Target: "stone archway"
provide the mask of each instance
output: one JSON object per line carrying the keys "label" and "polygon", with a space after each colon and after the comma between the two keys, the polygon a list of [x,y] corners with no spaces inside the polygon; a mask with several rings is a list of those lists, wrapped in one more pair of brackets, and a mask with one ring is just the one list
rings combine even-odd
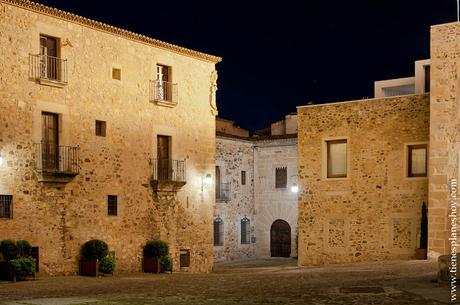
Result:
{"label": "stone archway", "polygon": [[291,251],[291,228],[289,224],[283,220],[279,219],[274,221],[271,227],[270,234],[270,241],[271,257],[290,257]]}

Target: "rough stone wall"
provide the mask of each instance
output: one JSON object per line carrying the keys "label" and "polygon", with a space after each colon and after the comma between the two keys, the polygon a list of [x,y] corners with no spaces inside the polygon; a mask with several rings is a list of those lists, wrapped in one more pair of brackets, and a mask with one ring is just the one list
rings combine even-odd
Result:
{"label": "rough stone wall", "polygon": [[[169,51],[0,2],[0,115],[0,154],[6,161],[0,169],[0,194],[14,195],[13,219],[0,219],[0,238],[27,239],[40,248],[41,271],[52,274],[77,272],[80,247],[85,241],[95,238],[105,240],[116,254],[118,271],[140,271],[142,247],[148,239],[163,238],[170,242],[176,271],[179,265],[179,249],[186,248],[191,250],[191,271],[211,271],[213,262],[212,229],[212,216],[215,197],[213,188],[205,186],[202,192],[202,176],[215,171],[215,118],[211,112],[210,99],[211,73],[215,68],[213,63]],[[61,122],[60,144],[80,146],[81,173],[68,184],[39,183],[32,168],[36,158],[33,144],[41,141],[41,111],[59,113]],[[61,44],[60,57],[68,59],[68,85],[62,88],[40,85],[29,78],[29,54],[39,54],[39,33],[60,38]],[[151,159],[156,157],[156,138],[158,134],[172,136],[172,159],[187,161],[187,184],[177,193],[154,193],[150,185],[152,173]],[[156,78],[156,63],[172,66],[173,82],[178,83],[179,103],[175,108],[162,107],[149,102],[149,81]],[[107,195],[118,195],[118,217],[107,216]],[[107,138],[95,137],[95,120],[107,120]],[[112,67],[121,68],[121,81],[111,79]]]}
{"label": "rough stone wall", "polygon": [[[257,223],[256,228],[256,252],[259,257],[267,257],[271,255],[270,250],[270,233],[271,227],[274,221],[280,219],[286,221],[290,225],[291,231],[291,256],[296,256],[295,236],[297,228],[298,208],[297,194],[291,192],[291,186],[298,181],[297,164],[297,138],[290,139],[285,139],[258,141],[254,142],[255,150],[255,207]],[[278,167],[287,167],[287,188],[275,188],[275,169]]]}
{"label": "rough stone wall", "polygon": [[[418,246],[422,203],[428,200],[428,178],[406,178],[406,143],[427,143],[429,139],[429,95],[412,95],[410,96],[298,107],[298,158],[300,186],[299,209],[299,265],[306,265],[392,259],[411,259],[414,255],[414,251]],[[324,140],[338,137],[348,138],[348,179],[328,179],[323,176],[325,161]]]}
{"label": "rough stone wall", "polygon": [[[220,166],[221,170],[221,181],[224,183],[230,183],[231,187],[230,200],[227,202],[216,202],[214,215],[220,217],[224,223],[224,242],[222,246],[214,246],[214,255],[215,261],[221,261],[244,260],[255,256],[255,245],[252,241],[248,244],[241,244],[241,221],[245,216],[250,220],[251,236],[255,234],[254,229],[255,225],[254,210],[254,196],[253,145],[251,141],[221,137],[217,137],[216,142],[216,165]],[[246,185],[241,185],[241,170],[246,171]]]}
{"label": "rough stone wall", "polygon": [[459,164],[460,136],[458,132],[460,125],[460,109],[459,105],[460,95],[460,84],[459,80],[460,70],[459,62],[460,58],[460,23],[443,24],[431,27],[431,76],[430,127],[429,178],[428,235],[429,239],[428,248],[431,257],[450,253],[451,247],[449,239],[451,226],[448,183],[449,179],[455,178],[459,179]]}

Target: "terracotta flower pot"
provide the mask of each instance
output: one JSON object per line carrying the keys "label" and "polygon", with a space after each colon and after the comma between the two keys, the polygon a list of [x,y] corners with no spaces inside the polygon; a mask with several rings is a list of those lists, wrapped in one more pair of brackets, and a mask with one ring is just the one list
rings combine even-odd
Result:
{"label": "terracotta flower pot", "polygon": [[423,260],[427,259],[427,249],[419,248],[417,248],[415,252],[415,258],[418,260]]}
{"label": "terracotta flower pot", "polygon": [[99,261],[97,260],[91,260],[87,261],[85,260],[81,260],[80,263],[79,274],[82,276],[92,276],[94,277],[99,275]]}
{"label": "terracotta flower pot", "polygon": [[160,260],[157,258],[150,258],[144,257],[143,260],[143,271],[147,273],[160,273]]}

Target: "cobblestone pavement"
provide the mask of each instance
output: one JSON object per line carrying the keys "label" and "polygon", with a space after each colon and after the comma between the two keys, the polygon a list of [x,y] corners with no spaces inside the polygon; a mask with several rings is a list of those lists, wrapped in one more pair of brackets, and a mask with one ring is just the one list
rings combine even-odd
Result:
{"label": "cobblestone pavement", "polygon": [[199,274],[179,273],[158,275],[137,273],[116,275],[112,277],[90,278],[76,276],[62,277],[40,277],[36,280],[17,283],[0,282],[0,305],[21,305],[25,304],[52,305],[90,304],[95,305],[122,304],[169,304],[173,305],[192,304],[264,304],[354,304],[358,305],[383,304],[446,304],[449,300],[448,286],[438,284],[434,281],[436,277],[436,261],[407,261],[364,263],[349,265],[335,265],[320,267],[299,268],[293,259],[268,259],[239,263],[217,265],[213,274]]}

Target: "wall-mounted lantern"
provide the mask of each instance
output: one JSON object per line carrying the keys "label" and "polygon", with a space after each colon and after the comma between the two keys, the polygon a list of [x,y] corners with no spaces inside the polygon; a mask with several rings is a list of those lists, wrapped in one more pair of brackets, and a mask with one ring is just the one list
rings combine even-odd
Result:
{"label": "wall-mounted lantern", "polygon": [[204,191],[204,187],[205,183],[207,185],[211,185],[212,183],[212,178],[211,174],[207,173],[205,177],[202,177],[202,192]]}

